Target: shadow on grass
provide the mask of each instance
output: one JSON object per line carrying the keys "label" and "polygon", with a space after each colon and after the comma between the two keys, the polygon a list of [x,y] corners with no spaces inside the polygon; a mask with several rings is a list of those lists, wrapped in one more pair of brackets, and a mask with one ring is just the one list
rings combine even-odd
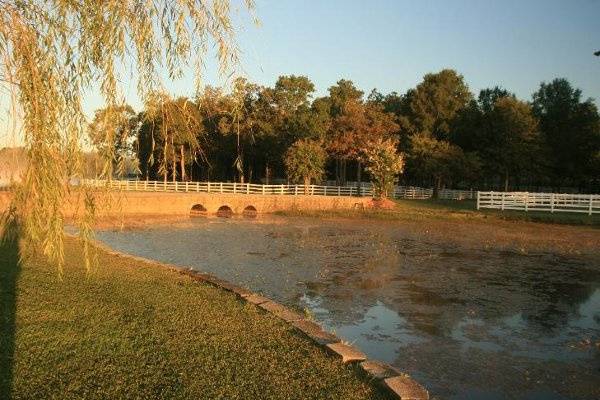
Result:
{"label": "shadow on grass", "polygon": [[19,249],[19,232],[18,225],[13,222],[9,222],[2,225],[2,231],[0,239],[0,398],[8,400],[12,399],[13,364],[15,345],[16,315],[17,283],[21,267]]}

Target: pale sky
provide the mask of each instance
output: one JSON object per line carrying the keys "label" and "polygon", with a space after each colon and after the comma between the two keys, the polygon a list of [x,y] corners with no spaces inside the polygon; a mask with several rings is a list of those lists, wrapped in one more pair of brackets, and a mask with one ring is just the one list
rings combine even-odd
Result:
{"label": "pale sky", "polygon": [[[452,0],[423,0],[419,1],[397,0],[303,0],[258,0],[256,11],[262,25],[258,27],[251,24],[241,6],[236,20],[244,74],[252,81],[265,85],[273,85],[279,75],[307,75],[315,84],[318,96],[325,94],[328,88],[341,78],[350,79],[366,93],[375,88],[384,93],[395,91],[402,93],[419,83],[424,74],[452,67],[463,75],[471,90],[476,94],[481,89],[498,85],[516,93],[520,99],[529,100],[542,81],[549,81],[557,77],[566,77],[574,86],[582,89],[584,97],[600,98],[600,58],[592,54],[600,48],[600,0]],[[192,77],[188,74],[182,81],[166,83],[166,87],[174,96],[192,96]],[[132,77],[124,75],[122,79],[127,100],[138,112],[141,107]],[[92,93],[86,98],[85,107],[89,115],[103,104],[98,95]],[[214,62],[209,59],[205,82],[215,85],[223,84],[215,74]],[[6,96],[2,94],[3,111],[0,132],[7,131],[5,114]],[[0,146],[9,143],[6,133],[0,133]]]}

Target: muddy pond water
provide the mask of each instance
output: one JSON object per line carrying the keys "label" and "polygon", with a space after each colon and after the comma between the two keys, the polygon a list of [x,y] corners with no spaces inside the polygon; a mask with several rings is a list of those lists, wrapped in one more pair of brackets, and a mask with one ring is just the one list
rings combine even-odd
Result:
{"label": "muddy pond water", "polygon": [[203,218],[138,230],[100,231],[97,237],[111,247],[124,252],[205,271],[260,292],[296,309],[305,310],[328,329],[362,349],[372,358],[388,362],[411,375],[429,389],[433,398],[456,399],[495,399],[514,398],[537,399],[600,399],[600,230],[589,228],[555,228],[540,224],[523,227],[518,224],[466,226],[457,222],[389,222],[362,220],[325,220],[301,218],[262,217],[256,220]]}

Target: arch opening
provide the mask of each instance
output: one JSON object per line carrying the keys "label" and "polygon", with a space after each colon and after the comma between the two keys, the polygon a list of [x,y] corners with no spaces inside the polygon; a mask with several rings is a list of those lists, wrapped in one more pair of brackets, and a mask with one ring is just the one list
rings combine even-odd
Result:
{"label": "arch opening", "polygon": [[233,211],[229,206],[225,205],[222,205],[217,211],[217,215],[218,217],[227,218],[231,218],[233,215]]}
{"label": "arch opening", "polygon": [[196,205],[193,205],[190,211],[190,215],[191,217],[195,217],[206,216],[207,214],[207,210],[203,205],[199,204],[194,204]]}
{"label": "arch opening", "polygon": [[248,206],[244,208],[242,215],[246,218],[256,218],[257,216],[257,210],[254,206],[250,205],[248,205]]}

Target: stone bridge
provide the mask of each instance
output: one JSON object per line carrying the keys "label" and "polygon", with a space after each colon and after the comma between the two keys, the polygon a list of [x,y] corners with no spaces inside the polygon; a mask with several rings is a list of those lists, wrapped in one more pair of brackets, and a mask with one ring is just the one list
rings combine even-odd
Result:
{"label": "stone bridge", "polygon": [[[367,208],[371,198],[363,197],[337,196],[277,195],[242,194],[191,193],[132,192],[111,192],[118,206],[114,206],[107,214],[118,214],[126,216],[143,215],[167,216],[172,215],[204,215],[256,213],[268,213],[285,210],[322,210],[345,209]],[[10,193],[0,193],[0,208],[5,209],[10,197]],[[79,201],[66,201],[71,204],[66,206],[65,212],[70,212]]]}

